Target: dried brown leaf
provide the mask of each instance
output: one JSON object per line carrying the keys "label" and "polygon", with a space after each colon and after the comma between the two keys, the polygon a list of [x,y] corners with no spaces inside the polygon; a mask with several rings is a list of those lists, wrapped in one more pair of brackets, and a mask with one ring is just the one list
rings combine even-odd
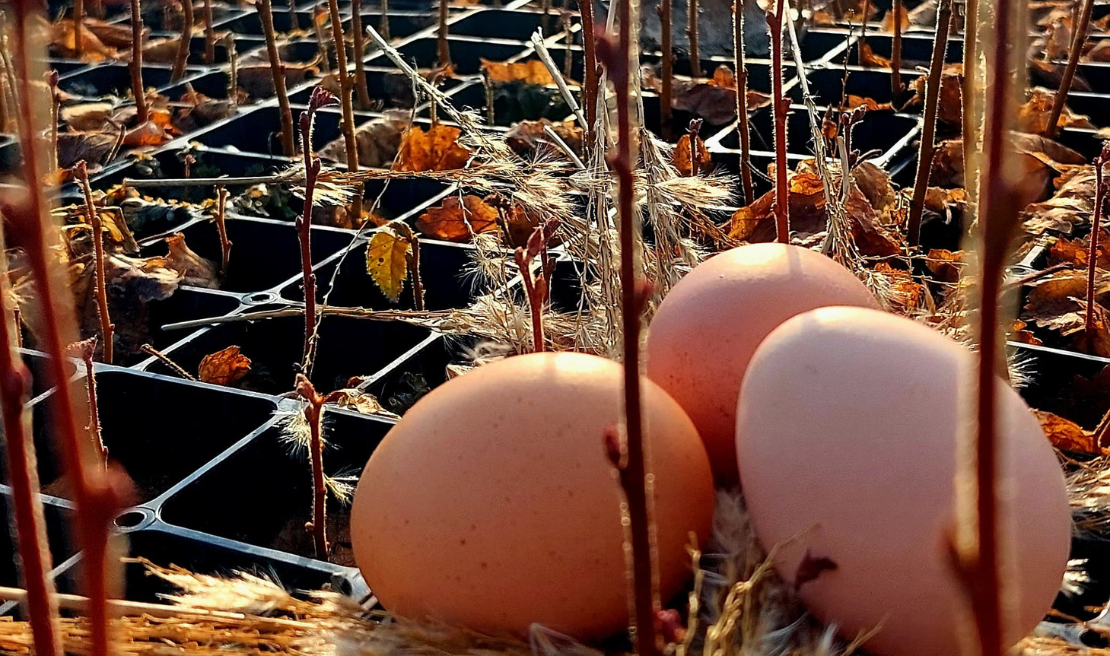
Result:
{"label": "dried brown leaf", "polygon": [[240,347],[233,345],[215,353],[205,356],[201,361],[198,368],[198,378],[203,382],[220,385],[232,385],[251,372],[251,360],[240,353]]}

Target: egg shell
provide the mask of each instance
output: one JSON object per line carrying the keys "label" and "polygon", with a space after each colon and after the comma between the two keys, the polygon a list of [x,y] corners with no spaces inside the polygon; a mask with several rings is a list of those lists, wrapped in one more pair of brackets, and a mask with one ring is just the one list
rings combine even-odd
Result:
{"label": "egg shell", "polygon": [[[604,447],[604,430],[621,422],[623,372],[617,363],[587,354],[545,353],[518,356],[482,366],[435,389],[413,406],[374,452],[362,475],[353,502],[351,532],[356,560],[368,584],[389,612],[414,619],[432,619],[489,633],[525,635],[533,621],[583,640],[600,639],[626,630],[629,622],[619,484]],[[715,498],[707,455],[693,425],[677,403],[646,377],[642,383],[646,446],[651,452],[662,599],[675,595],[692,574],[686,548],[691,530],[703,545],[710,529]]]}
{"label": "egg shell", "polygon": [[[823,308],[790,319],[769,335],[752,358],[737,407],[738,458],[743,491],[755,532],[765,548],[781,545],[774,565],[786,581],[794,581],[805,554],[830,558],[837,567],[800,586],[801,599],[819,620],[836,623],[846,639],[881,625],[878,633],[865,646],[867,651],[894,656],[931,656],[960,653],[957,634],[964,598],[944,547],[947,533],[954,525],[958,426],[972,426],[974,356],[962,346],[912,320],[872,310],[853,308]],[[1014,557],[1003,576],[1006,598],[1016,600],[1014,617],[1006,623],[1005,644],[1014,645],[1044,617],[1060,587],[1069,555],[1071,524],[1063,472],[1037,421],[1016,392],[1000,380],[998,393],[1001,519],[1004,549]]]}
{"label": "egg shell", "polygon": [[829,305],[878,306],[872,295],[851,273],[831,259],[808,249],[775,243],[744,245],[714,256],[694,269],[669,292],[653,317],[646,345],[647,375],[671,395],[686,411],[704,439],[716,480],[723,486],[735,485],[738,479],[735,452],[735,405],[749,360],[760,342],[782,322],[802,312]]}

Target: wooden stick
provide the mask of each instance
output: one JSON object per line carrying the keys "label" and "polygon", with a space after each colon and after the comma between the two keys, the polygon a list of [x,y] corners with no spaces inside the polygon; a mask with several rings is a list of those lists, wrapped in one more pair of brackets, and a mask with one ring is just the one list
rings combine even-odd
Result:
{"label": "wooden stick", "polygon": [[[337,67],[341,93],[339,100],[342,111],[342,126],[344,137],[348,172],[355,173],[359,172],[358,150],[353,113],[352,88],[352,78],[348,69],[345,41],[337,0],[328,0],[333,38],[336,44]],[[358,193],[349,210],[354,217],[356,226],[361,222],[362,206],[362,194]]]}
{"label": "wooden stick", "polygon": [[211,65],[215,63],[215,43],[216,41],[214,28],[213,9],[213,0],[205,0],[205,5],[203,17],[204,19],[205,44],[205,63]]}
{"label": "wooden stick", "polygon": [[673,63],[674,57],[672,40],[673,18],[673,0],[661,0],[660,6],[661,36],[661,92],[660,101],[661,131],[664,140],[669,143],[673,138]]}
{"label": "wooden stick", "polygon": [[686,29],[687,33],[689,48],[689,53],[692,77],[696,80],[702,77],[702,73],[700,60],[699,37],[699,5],[698,0],[688,0],[687,25]]}
{"label": "wooden stick", "polygon": [[774,13],[768,12],[767,19],[771,40],[772,67],[771,67],[776,167],[774,206],[775,213],[777,242],[785,244],[790,244],[789,227],[789,204],[788,161],[786,124],[789,102],[784,93],[783,34],[783,27],[785,0],[777,0]]}
{"label": "wooden stick", "polygon": [[[317,178],[321,168],[320,159],[313,153],[311,141],[315,114],[318,109],[338,104],[336,97],[321,87],[314,87],[312,92],[308,109],[300,115],[300,126],[302,138],[302,150],[307,177],[303,212],[296,223],[300,248],[302,275],[306,306],[305,323],[305,338],[303,354],[303,370],[308,371],[312,360],[315,333],[317,322],[315,276],[312,270],[311,243],[311,227],[314,192]],[[334,6],[336,0],[330,0]]]}
{"label": "wooden stick", "polygon": [[977,204],[978,192],[976,184],[978,180],[976,163],[979,155],[978,96],[982,87],[979,83],[978,39],[979,31],[979,0],[965,0],[963,68],[964,73],[961,86],[962,110],[961,120],[962,146],[965,169],[965,180],[970,181],[967,185],[969,208],[972,213]]}
{"label": "wooden stick", "polygon": [[307,525],[313,534],[316,557],[322,560],[328,560],[329,548],[326,532],[326,513],[327,489],[322,460],[323,451],[322,425],[324,397],[318,393],[308,378],[299,372],[296,377],[296,392],[308,402],[304,409],[304,415],[310,427],[310,454],[313,483],[313,520]]}
{"label": "wooden stick", "polygon": [[445,70],[449,69],[451,63],[449,46],[447,37],[448,33],[448,0],[440,0],[438,18],[437,43],[438,63],[440,68]]}
{"label": "wooden stick", "polygon": [[103,243],[103,225],[92,197],[91,185],[88,178],[86,162],[82,160],[75,165],[76,176],[83,191],[94,249],[95,293],[100,324],[100,336],[103,346],[102,356],[104,362],[109,364],[113,363],[114,337],[114,326],[111,321],[107,297],[105,262]]}
{"label": "wooden stick", "polygon": [[183,27],[181,33],[181,38],[175,58],[174,64],[171,75],[171,81],[177,82],[184,74],[190,50],[193,29],[194,15],[192,0],[181,0],[184,17]]}
{"label": "wooden stick", "polygon": [[1097,268],[1099,232],[1102,214],[1106,199],[1107,187],[1103,179],[1105,161],[1110,154],[1110,142],[1105,142],[1100,156],[1095,158],[1094,163],[1096,179],[1094,207],[1088,257],[1088,264],[1086,294],[1085,328],[1084,332],[1087,352],[1092,354],[1094,350],[1096,303],[1095,287]]}
{"label": "wooden stick", "polygon": [[131,0],[132,52],[132,58],[130,64],[131,81],[132,91],[135,98],[137,113],[137,123],[141,125],[147,122],[149,116],[142,76],[142,57],[143,23],[140,5],[140,0]]}
{"label": "wooden stick", "polygon": [[89,338],[78,342],[71,347],[76,350],[84,365],[90,424],[88,430],[91,442],[99,457],[99,464],[102,468],[107,465],[108,451],[103,439],[100,420],[98,399],[95,374],[94,357],[98,341],[97,336]]}
{"label": "wooden stick", "polygon": [[637,256],[639,221],[635,207],[632,166],[631,92],[630,88],[631,18],[630,0],[619,2],[619,44],[613,44],[609,38],[599,36],[597,42],[599,58],[604,62],[615,89],[618,123],[616,155],[609,162],[618,179],[619,240],[621,249],[620,268],[623,342],[625,450],[612,448],[620,439],[613,433],[607,433],[606,441],[611,457],[623,451],[628,457],[615,460],[627,503],[632,556],[633,612],[638,656],[653,656],[661,651],[655,617],[654,566],[651,545],[651,517],[648,497],[650,490],[646,478],[649,466],[643,444],[641,384],[639,351],[642,309],[648,294],[637,278]]}
{"label": "wooden stick", "polygon": [[900,107],[900,99],[904,90],[903,84],[901,80],[902,31],[901,19],[902,11],[902,0],[893,0],[893,10],[894,19],[892,45],[891,70],[892,104],[896,107]]}
{"label": "wooden stick", "polygon": [[371,108],[372,103],[368,90],[364,60],[366,53],[364,37],[361,20],[361,0],[351,0],[353,48],[353,55],[355,62],[355,86],[360,108],[364,110]]}
{"label": "wooden stick", "polygon": [[[582,23],[584,59],[584,86],[583,93],[587,122],[585,143],[591,142],[589,135],[595,129],[598,82],[597,59],[594,40],[594,25],[593,0],[579,0],[578,4]],[[568,47],[565,56],[569,58],[572,54]],[[668,4],[671,0],[662,0]]]}
{"label": "wooden stick", "polygon": [[297,12],[297,4],[296,0],[288,0],[288,10],[290,18],[290,22],[291,30],[295,32],[300,30]]}
{"label": "wooden stick", "polygon": [[145,344],[140,347],[140,351],[149,355],[153,356],[159,360],[172,371],[180,377],[194,382],[197,379],[189,373],[165,354],[158,350],[149,344]]}
{"label": "wooden stick", "polygon": [[929,77],[927,83],[923,123],[917,170],[907,224],[909,246],[914,247],[920,244],[920,226],[935,149],[934,140],[944,62],[952,16],[952,0],[939,0],[938,7],[936,30]]}
{"label": "wooden stick", "polygon": [[1073,25],[1075,30],[1069,51],[1069,58],[1058,89],[1054,97],[1054,101],[1044,136],[1054,139],[1059,130],[1058,122],[1065,106],[1067,96],[1070,90],[1083,48],[1087,40],[1090,22],[1093,11],[1094,0],[1084,0],[1078,23]]}
{"label": "wooden stick", "polygon": [[[217,208],[215,219],[220,242],[221,254],[221,258],[220,279],[226,279],[228,269],[230,252],[232,244],[228,238],[226,224],[226,206],[229,193],[224,185],[217,188]],[[267,2],[270,0],[261,0]]]}
{"label": "wooden stick", "polygon": [[60,117],[60,97],[58,88],[59,76],[57,70],[51,70],[46,73],[47,84],[49,91],[50,115],[49,137],[51,142],[48,153],[49,163],[49,169],[52,173],[58,169],[58,141]]}
{"label": "wooden stick", "polygon": [[734,54],[736,72],[737,92],[737,128],[741,150],[741,159],[740,163],[742,187],[744,196],[744,205],[750,205],[754,200],[754,188],[751,170],[750,147],[750,131],[747,100],[747,79],[745,41],[743,32],[744,28],[743,5],[742,0],[735,0],[733,7],[733,20]]}
{"label": "wooden stick", "polygon": [[281,125],[281,137],[284,156],[291,157],[295,155],[295,146],[292,114],[287,92],[285,73],[278,48],[273,22],[271,0],[259,0],[258,5],[259,14],[265,36],[267,51],[276,94],[278,100]]}

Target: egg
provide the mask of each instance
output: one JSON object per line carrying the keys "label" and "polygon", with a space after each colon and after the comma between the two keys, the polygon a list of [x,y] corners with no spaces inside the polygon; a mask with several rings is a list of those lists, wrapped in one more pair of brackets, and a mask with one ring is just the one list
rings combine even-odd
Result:
{"label": "egg", "polygon": [[735,412],[738,393],[750,357],[764,337],[784,321],[800,313],[827,305],[852,305],[878,307],[874,297],[853,274],[829,258],[811,250],[777,243],[744,245],[715,256],[695,268],[672,289],[659,306],[651,324],[646,343],[647,374],[685,408],[705,442],[716,479],[723,486],[735,485],[738,479],[735,454]]}
{"label": "egg", "polygon": [[[352,507],[351,534],[357,563],[373,593],[390,613],[418,620],[430,619],[493,634],[525,635],[534,621],[582,640],[596,640],[624,631],[629,623],[620,487],[604,446],[604,430],[621,422],[623,371],[616,362],[584,354],[544,353],[518,356],[484,365],[435,389],[412,407],[375,450],[360,478]],[[692,531],[703,545],[710,530],[715,497],[707,455],[692,423],[675,400],[645,378],[642,383],[646,446],[652,460],[660,587],[664,600],[677,593],[692,574],[686,547]]]}
{"label": "egg", "polygon": [[[769,335],[751,359],[738,402],[736,436],[742,489],[756,535],[766,548],[779,547],[774,566],[785,580],[796,582],[802,562],[834,565],[799,587],[800,598],[817,618],[836,625],[847,640],[879,626],[878,633],[865,644],[867,651],[890,656],[933,656],[959,653],[958,626],[968,611],[945,547],[954,519],[957,438],[961,425],[970,425],[975,357],[960,345],[912,320],[868,309],[839,307],[818,309],[790,319]],[[1003,576],[1005,598],[1015,602],[1013,615],[1005,621],[1005,644],[1014,645],[1043,619],[1060,587],[1069,555],[1071,524],[1063,472],[1036,419],[1016,392],[1000,380],[998,391],[1001,543],[1012,559]]]}

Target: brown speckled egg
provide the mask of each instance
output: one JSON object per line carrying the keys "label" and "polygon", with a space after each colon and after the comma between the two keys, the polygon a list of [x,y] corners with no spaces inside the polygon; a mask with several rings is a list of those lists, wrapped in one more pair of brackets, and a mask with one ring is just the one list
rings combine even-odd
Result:
{"label": "brown speckled egg", "polygon": [[690,272],[663,300],[652,321],[646,342],[647,375],[671,395],[686,410],[704,440],[718,484],[733,485],[737,482],[734,433],[736,401],[749,359],[763,338],[782,322],[802,312],[829,305],[852,305],[878,307],[872,295],[851,273],[827,257],[807,249],[775,243],[745,245],[714,256]]}
{"label": "brown speckled egg", "polygon": [[[944,545],[954,523],[957,434],[970,416],[975,357],[960,345],[914,321],[873,310],[846,307],[818,309],[786,321],[763,342],[751,360],[737,407],[737,448],[742,487],[756,534],[766,548],[781,544],[774,566],[787,581],[796,581],[807,552],[813,560],[829,558],[836,567],[801,585],[799,595],[816,618],[837,624],[846,639],[880,626],[864,649],[889,656],[934,656],[960,653],[957,628],[966,606]],[[1002,548],[1014,557],[1004,576],[1006,598],[1015,600],[1013,619],[1005,627],[1006,645],[1015,644],[1044,617],[1060,587],[1069,555],[1071,521],[1062,470],[1037,421],[1016,392],[1000,380],[998,397]]]}
{"label": "brown speckled egg", "polygon": [[[490,633],[524,635],[534,621],[583,640],[599,639],[619,632],[629,625],[619,487],[604,447],[604,429],[620,422],[623,373],[618,363],[585,354],[546,353],[518,356],[486,365],[440,386],[415,404],[375,451],[362,474],[352,507],[351,534],[357,562],[368,584],[389,612],[415,620],[431,619]],[[703,544],[710,529],[715,497],[707,455],[691,421],[676,402],[647,378],[643,379],[644,418],[654,472],[661,589],[664,600],[677,593],[690,576],[691,566],[685,547],[692,530]]]}

